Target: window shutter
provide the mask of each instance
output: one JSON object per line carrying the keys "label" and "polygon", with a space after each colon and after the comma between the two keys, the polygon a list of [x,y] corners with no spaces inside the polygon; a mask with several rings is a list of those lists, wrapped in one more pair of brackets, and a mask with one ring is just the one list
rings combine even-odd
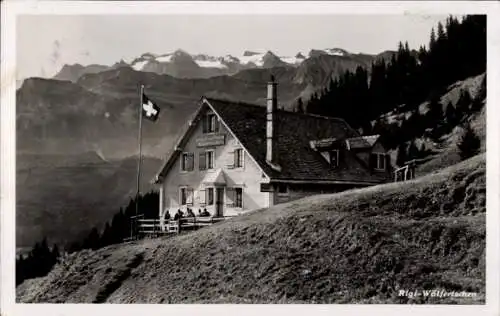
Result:
{"label": "window shutter", "polygon": [[206,170],[206,152],[200,152],[199,155],[199,170]]}
{"label": "window shutter", "polygon": [[243,192],[242,188],[238,188],[236,189],[235,190],[235,198],[234,196],[235,202],[235,206],[238,207],[242,208],[243,207],[242,203],[243,197]]}
{"label": "window shutter", "polygon": [[206,191],[204,190],[200,190],[199,193],[199,197],[200,205],[205,206],[206,204]]}
{"label": "window shutter", "polygon": [[234,167],[242,168],[244,165],[244,153],[242,149],[236,149],[234,152]]}
{"label": "window shutter", "polygon": [[181,170],[184,171],[186,170],[186,155],[183,153],[181,156]]}
{"label": "window shutter", "polygon": [[194,153],[189,153],[188,157],[189,161],[188,166],[190,171],[194,170]]}
{"label": "window shutter", "polygon": [[218,116],[214,116],[214,131],[215,133],[219,132],[219,121],[217,117]]}
{"label": "window shutter", "polygon": [[186,201],[186,193],[185,188],[180,188],[179,192],[180,198],[179,197],[180,203],[180,205],[185,205]]}
{"label": "window shutter", "polygon": [[370,153],[370,158],[369,165],[371,169],[373,169],[377,167],[377,155],[372,153],[371,155]]}
{"label": "window shutter", "polygon": [[199,194],[198,196],[199,192],[197,190],[193,190],[193,204],[195,204],[199,203]]}
{"label": "window shutter", "polygon": [[214,188],[208,188],[206,192],[207,192],[206,203],[208,205],[213,205],[214,203],[214,196],[215,192]]}
{"label": "window shutter", "polygon": [[204,134],[207,133],[207,116],[203,116],[201,120],[202,122],[202,131]]}
{"label": "window shutter", "polygon": [[235,165],[235,151],[231,151],[233,152],[229,152],[227,156],[226,167],[229,169],[233,169]]}
{"label": "window shutter", "polygon": [[189,205],[193,205],[193,189],[187,189],[187,200],[186,204]]}
{"label": "window shutter", "polygon": [[226,204],[228,207],[232,207],[234,206],[235,194],[235,190],[232,188],[227,188],[226,191]]}
{"label": "window shutter", "polygon": [[386,163],[385,169],[387,170],[390,170],[390,165],[391,161],[390,156],[391,155],[387,154],[385,155]]}

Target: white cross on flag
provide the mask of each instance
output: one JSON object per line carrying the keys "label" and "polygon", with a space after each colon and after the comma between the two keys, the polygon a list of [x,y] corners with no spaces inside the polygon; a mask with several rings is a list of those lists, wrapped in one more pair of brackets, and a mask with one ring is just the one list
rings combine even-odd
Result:
{"label": "white cross on flag", "polygon": [[142,115],[152,121],[156,121],[159,115],[160,110],[159,106],[154,103],[143,93],[142,98]]}

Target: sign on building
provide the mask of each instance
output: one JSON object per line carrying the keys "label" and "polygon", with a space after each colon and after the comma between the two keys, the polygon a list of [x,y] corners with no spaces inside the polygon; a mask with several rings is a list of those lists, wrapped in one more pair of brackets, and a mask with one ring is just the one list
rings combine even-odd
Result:
{"label": "sign on building", "polygon": [[225,134],[220,134],[218,135],[208,135],[201,137],[196,140],[197,146],[198,147],[207,147],[225,145]]}

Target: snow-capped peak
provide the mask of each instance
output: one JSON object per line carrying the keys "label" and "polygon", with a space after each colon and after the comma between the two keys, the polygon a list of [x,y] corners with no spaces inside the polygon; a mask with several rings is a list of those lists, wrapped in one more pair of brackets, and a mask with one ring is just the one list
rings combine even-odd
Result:
{"label": "snow-capped peak", "polygon": [[177,49],[173,54],[175,56],[190,56],[189,53],[188,53],[185,51],[181,49]]}
{"label": "snow-capped peak", "polygon": [[238,63],[240,62],[239,59],[233,56],[228,54],[223,57],[222,58],[223,61],[227,63]]}
{"label": "snow-capped peak", "polygon": [[148,60],[152,60],[156,58],[158,56],[155,54],[151,53],[147,52],[149,53],[145,53],[140,56],[140,58]]}
{"label": "snow-capped peak", "polygon": [[338,48],[334,48],[330,49],[325,49],[323,50],[329,54],[329,55],[344,56],[348,54],[348,52],[342,49]]}
{"label": "snow-capped peak", "polygon": [[301,52],[300,52],[293,56],[279,56],[279,57],[283,62],[294,65],[297,65],[303,62],[306,58]]}
{"label": "snow-capped peak", "polygon": [[137,71],[144,71],[144,69],[154,67],[149,63],[157,63],[161,64],[183,62],[187,60],[191,60],[197,65],[202,68],[208,68],[231,69],[242,69],[238,66],[243,66],[243,68],[254,67],[270,67],[290,65],[295,66],[300,64],[309,57],[313,57],[321,55],[345,56],[351,53],[339,48],[327,48],[325,49],[312,49],[307,57],[302,52],[298,52],[295,56],[289,55],[287,56],[277,55],[270,51],[254,51],[246,50],[240,55],[213,56],[205,54],[190,54],[184,50],[178,49],[172,52],[160,54],[145,53],[127,63]]}
{"label": "snow-capped peak", "polygon": [[242,65],[246,65],[253,64],[258,67],[262,67],[264,63],[264,59],[263,59],[266,54],[266,53],[259,52],[245,51],[242,56],[238,57],[239,60]]}
{"label": "snow-capped peak", "polygon": [[164,54],[157,56],[155,60],[160,63],[164,63],[169,62],[172,60],[173,54],[171,53],[167,53],[169,54]]}
{"label": "snow-capped peak", "polygon": [[309,56],[310,57],[311,57],[323,54],[335,56],[345,56],[350,54],[350,53],[343,49],[337,48],[327,48],[325,49],[314,49],[310,51]]}

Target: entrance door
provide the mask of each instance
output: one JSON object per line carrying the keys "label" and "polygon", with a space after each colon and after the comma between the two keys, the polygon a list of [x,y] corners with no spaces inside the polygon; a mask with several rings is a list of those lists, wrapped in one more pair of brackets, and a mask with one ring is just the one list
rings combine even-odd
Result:
{"label": "entrance door", "polygon": [[224,196],[224,188],[216,188],[216,205],[215,216],[218,217],[222,217],[223,215]]}

